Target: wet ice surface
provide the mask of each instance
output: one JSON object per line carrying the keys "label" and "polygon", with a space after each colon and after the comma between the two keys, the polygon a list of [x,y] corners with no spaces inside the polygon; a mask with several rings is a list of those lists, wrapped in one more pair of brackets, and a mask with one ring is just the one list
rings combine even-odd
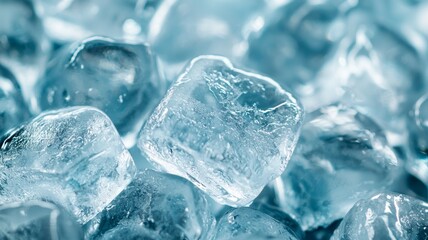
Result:
{"label": "wet ice surface", "polygon": [[130,182],[136,170],[131,156],[121,141],[119,136],[112,123],[105,114],[93,108],[85,107],[74,107],[43,113],[25,125],[13,131],[2,140],[0,151],[0,172],[1,182],[0,203],[37,199],[47,199],[62,205],[76,216],[80,223],[85,223],[110,203]]}
{"label": "wet ice surface", "polygon": [[8,130],[13,127],[17,126],[29,117],[29,112],[23,97],[21,89],[16,79],[12,73],[8,69],[1,65],[0,66],[0,136],[4,134]]}
{"label": "wet ice surface", "polygon": [[247,239],[279,239],[296,240],[300,238],[294,233],[292,228],[286,225],[280,221],[266,214],[254,209],[248,208],[238,208],[224,215],[219,221],[212,239],[220,240],[233,239],[238,239],[242,240]]}
{"label": "wet ice surface", "polygon": [[37,239],[56,240],[54,239],[75,240],[83,239],[83,234],[81,229],[76,220],[72,217],[63,209],[47,202],[37,201],[31,201],[24,203],[17,203],[2,205],[0,207],[0,239],[13,239],[18,240]]}
{"label": "wet ice surface", "polygon": [[332,240],[342,240],[359,239],[363,240],[386,239],[428,239],[428,203],[416,199],[408,196],[394,193],[381,193],[370,198],[359,201],[348,213],[342,221],[338,228],[333,235]]}
{"label": "wet ice surface", "polygon": [[[427,114],[427,66],[428,55],[427,0],[261,0],[257,1],[199,0],[0,0],[0,134],[13,130],[0,138],[0,238],[28,238],[29,234],[39,239],[220,239],[298,239],[329,240],[336,228],[334,239],[427,239],[427,204],[411,197],[428,201]],[[57,109],[30,120],[30,116],[51,109]],[[157,169],[180,177],[145,169]],[[86,107],[63,108],[87,105],[101,109]],[[166,95],[166,86],[173,85]]]}
{"label": "wet ice surface", "polygon": [[153,162],[165,171],[185,177],[220,203],[236,206],[242,206],[250,203],[261,191],[265,185],[283,172],[295,146],[304,111],[294,98],[271,79],[236,69],[225,58],[210,56],[203,56],[193,60],[186,70],[173,85],[141,131],[137,145],[148,157]]}
{"label": "wet ice surface", "polygon": [[379,127],[369,118],[353,109],[338,105],[332,105],[320,109],[308,115],[302,128],[298,144],[289,165],[279,181],[276,185],[283,210],[295,218],[301,225],[303,229],[311,229],[320,226],[327,226],[335,220],[343,217],[356,201],[388,187],[397,173],[400,163],[392,149],[387,143],[384,135]]}
{"label": "wet ice surface", "polygon": [[138,174],[130,185],[108,206],[86,226],[90,239],[115,239],[119,238],[126,239],[134,239],[133,236],[143,236],[149,239],[204,239],[215,223],[212,215],[208,208],[207,202],[202,192],[197,189],[188,181],[179,177],[163,173],[156,172],[152,170],[144,170]]}
{"label": "wet ice surface", "polygon": [[57,53],[49,64],[44,75],[37,83],[37,94],[39,105],[42,110],[53,109],[71,106],[81,106],[86,105],[96,107],[104,111],[111,119],[120,133],[124,135],[129,132],[141,128],[141,121],[147,113],[150,113],[161,97],[164,92],[165,87],[159,75],[156,60],[147,46],[143,44],[135,44],[123,42],[118,42],[108,38],[94,37],[75,44]]}

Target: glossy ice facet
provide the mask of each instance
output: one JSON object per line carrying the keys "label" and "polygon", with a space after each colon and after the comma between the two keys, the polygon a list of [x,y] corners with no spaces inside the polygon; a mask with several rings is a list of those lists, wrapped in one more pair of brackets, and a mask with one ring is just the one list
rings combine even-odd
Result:
{"label": "glossy ice facet", "polygon": [[242,240],[246,239],[249,240],[256,239],[261,240],[266,239],[279,239],[294,240],[301,239],[294,233],[293,229],[286,225],[282,222],[260,211],[249,208],[238,208],[223,216],[219,221],[212,239],[219,240],[239,239]]}
{"label": "glossy ice facet", "polygon": [[277,187],[282,208],[299,222],[304,230],[327,225],[344,216],[354,203],[370,194],[386,188],[390,185],[399,168],[400,163],[397,159],[392,149],[388,144],[382,131],[371,119],[353,109],[338,105],[332,105],[320,109],[310,114],[302,127],[301,135],[294,154],[286,170],[282,176],[282,181],[277,182]]}
{"label": "glossy ice facet", "polygon": [[22,95],[21,89],[18,83],[12,73],[7,69],[0,64],[0,136],[4,134],[9,129],[16,126],[25,120],[29,117],[29,113],[26,104]]}
{"label": "glossy ice facet", "polygon": [[32,88],[38,76],[42,69],[49,54],[50,46],[44,35],[42,26],[40,20],[36,14],[31,0],[0,0],[0,14],[1,18],[0,25],[0,63],[10,69],[20,83],[26,97],[32,96]]}
{"label": "glossy ice facet", "polygon": [[283,86],[288,86],[295,93],[301,97],[311,95],[314,89],[313,81],[318,71],[322,66],[328,54],[331,50],[336,42],[342,38],[345,32],[345,23],[344,14],[351,6],[351,1],[336,0],[318,1],[301,0],[299,1],[288,1],[288,3],[272,12],[267,13],[262,26],[252,33],[249,38],[249,45],[247,55],[248,65],[261,72],[276,79]]}
{"label": "glossy ice facet", "polygon": [[149,29],[149,42],[155,51],[168,67],[166,69],[168,77],[176,78],[176,74],[181,71],[184,64],[191,59],[200,55],[213,54],[225,56],[233,60],[240,58],[245,53],[246,47],[245,36],[249,30],[248,23],[256,21],[257,16],[264,10],[266,2],[262,1],[249,1],[237,0],[233,1],[225,0],[166,0],[160,7],[154,16]]}
{"label": "glossy ice facet", "polygon": [[214,223],[214,219],[210,212],[205,198],[202,192],[195,188],[191,183],[186,180],[176,176],[158,172],[151,170],[146,170],[139,173],[131,183],[109,206],[86,225],[90,239],[115,239],[119,238],[130,239],[135,239],[131,236],[145,236],[149,239],[204,239]]}
{"label": "glossy ice facet", "polygon": [[234,68],[226,58],[211,56],[203,56],[195,59],[173,85],[141,131],[138,142],[139,148],[146,153],[149,159],[165,171],[184,177],[206,192],[218,202],[234,206],[241,206],[249,204],[262,190],[265,185],[283,172],[295,146],[302,120],[303,110],[294,98],[271,79]]}
{"label": "glossy ice facet", "polygon": [[96,107],[104,111],[111,119],[122,136],[135,128],[140,129],[142,118],[151,111],[164,92],[164,86],[159,77],[156,61],[148,47],[142,44],[136,44],[117,42],[106,38],[94,37],[72,46],[68,49],[58,52],[56,57],[51,61],[44,75],[38,82],[37,94],[40,107],[42,110],[74,106],[81,106],[86,105]]}
{"label": "glossy ice facet", "polygon": [[71,240],[78,240],[83,239],[83,234],[81,229],[76,220],[62,209],[50,203],[39,201],[31,201],[24,203],[17,203],[2,205],[0,207],[0,239],[9,239],[20,240],[35,239],[54,240],[58,239]]}
{"label": "glossy ice facet", "polygon": [[27,124],[17,129],[4,138],[1,144],[0,159],[0,176],[2,180],[0,184],[0,203],[13,201],[17,199],[26,200],[37,198],[45,198],[62,205],[76,216],[81,224],[93,217],[112,201],[130,182],[135,172],[134,163],[129,153],[121,141],[119,136],[112,123],[105,114],[96,109],[88,107],[74,107],[43,113]]}
{"label": "glossy ice facet", "polygon": [[423,62],[415,48],[399,35],[363,14],[354,14],[349,22],[358,22],[354,32],[345,38],[338,47],[332,57],[325,65],[323,69],[317,77],[318,91],[310,98],[301,98],[306,109],[313,109],[338,100],[355,107],[359,111],[369,116],[384,129],[391,144],[395,145],[403,143],[405,131],[405,117],[414,102],[423,92],[425,86]]}
{"label": "glossy ice facet", "polygon": [[39,8],[43,21],[46,33],[54,40],[58,42],[68,42],[80,40],[91,36],[98,35],[115,38],[144,39],[147,32],[147,28],[151,18],[162,1],[163,0],[123,0],[119,1],[115,0],[72,0],[68,1],[56,0],[35,0]]}
{"label": "glossy ice facet", "polygon": [[416,199],[409,196],[393,193],[381,193],[370,198],[359,201],[348,213],[342,221],[338,228],[333,235],[332,240],[349,240],[353,239],[368,240],[382,239],[387,240],[393,240],[398,239],[405,240],[428,239],[428,203]]}

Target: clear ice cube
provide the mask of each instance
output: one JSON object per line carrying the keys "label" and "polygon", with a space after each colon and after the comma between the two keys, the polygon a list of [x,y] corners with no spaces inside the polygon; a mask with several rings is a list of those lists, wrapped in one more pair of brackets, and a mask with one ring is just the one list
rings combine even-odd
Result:
{"label": "clear ice cube", "polygon": [[358,239],[363,240],[386,239],[384,240],[405,239],[411,240],[414,239],[428,239],[428,203],[419,200],[405,195],[393,193],[380,193],[370,198],[359,201],[347,214],[333,235],[332,240],[345,240]]}
{"label": "clear ice cube", "polygon": [[264,213],[254,209],[244,207],[235,209],[225,215],[219,220],[214,233],[212,239],[221,240],[239,239],[242,240],[259,239],[257,240],[266,239],[279,239],[296,240],[301,238],[295,235],[293,230],[282,222]]}
{"label": "clear ice cube", "polygon": [[260,27],[250,34],[248,42],[248,51],[246,55],[247,63],[249,66],[277,80],[283,86],[289,87],[294,93],[301,97],[311,95],[315,87],[312,82],[318,71],[322,66],[333,46],[337,42],[344,36],[346,27],[344,15],[352,6],[350,1],[339,0],[319,1],[302,0],[300,1],[289,1],[283,6],[265,14],[265,16]]}
{"label": "clear ice cube", "polygon": [[147,29],[151,18],[162,1],[163,0],[123,0],[119,1],[115,0],[72,0],[68,1],[56,0],[35,0],[42,18],[44,27],[46,32],[54,41],[62,43],[67,42],[77,41],[91,36],[98,35],[115,38],[140,39],[144,39],[147,33]]}
{"label": "clear ice cube", "polygon": [[209,210],[208,205],[203,193],[194,187],[191,183],[184,179],[176,176],[147,169],[138,173],[134,180],[128,186],[115,200],[85,226],[90,239],[118,239],[116,238],[135,239],[130,236],[144,236],[150,239],[204,239],[215,223],[215,221]]}
{"label": "clear ice cube", "polygon": [[68,214],[67,212],[51,203],[39,201],[31,201],[24,203],[13,203],[0,206],[0,239],[11,239],[18,240],[37,239],[54,240],[58,239],[71,240],[76,240],[83,239],[83,234],[81,228],[73,217]]}
{"label": "clear ice cube", "polygon": [[22,95],[21,89],[17,81],[12,73],[6,68],[0,64],[0,136],[4,134],[8,130],[12,128],[21,123],[29,117],[29,112],[26,104]]}
{"label": "clear ice cube", "polygon": [[80,223],[84,223],[93,217],[112,201],[131,181],[136,169],[131,156],[121,141],[120,137],[109,118],[99,110],[89,107],[73,107],[43,113],[25,125],[13,131],[2,140],[0,147],[0,190],[0,203],[11,202],[17,199],[28,200],[35,198],[45,198],[62,205],[76,216]]}
{"label": "clear ice cube", "polygon": [[42,110],[53,109],[71,106],[91,106],[99,108],[109,116],[121,134],[139,130],[144,116],[151,112],[165,91],[165,87],[159,76],[156,61],[150,50],[146,45],[123,42],[117,42],[108,38],[94,37],[75,44],[57,53],[56,57],[50,62],[44,75],[37,83],[37,94],[39,106]]}
{"label": "clear ice cube", "polygon": [[0,0],[0,14],[1,18],[0,25],[0,63],[10,69],[19,81],[25,96],[29,100],[32,96],[32,89],[36,80],[44,66],[50,51],[50,44],[44,34],[42,25],[35,11],[31,0]]}
{"label": "clear ice cube", "polygon": [[148,156],[149,160],[165,171],[188,179],[220,203],[236,206],[248,205],[261,192],[264,186],[283,172],[296,144],[303,115],[303,111],[296,99],[271,79],[234,68],[226,58],[213,56],[202,56],[193,60],[184,72],[172,86],[165,97],[148,120],[140,133],[138,146]]}
{"label": "clear ice cube", "polygon": [[177,74],[188,60],[201,55],[213,54],[225,56],[233,60],[237,59],[244,55],[246,48],[245,36],[251,27],[252,22],[256,22],[259,15],[264,9],[266,4],[264,1],[240,1],[218,0],[214,1],[208,0],[168,0],[163,3],[154,16],[150,25],[148,39],[154,50],[168,67],[166,69],[168,78],[175,79]]}
{"label": "clear ice cube", "polygon": [[[405,125],[405,117],[414,102],[423,92],[425,86],[423,61],[416,49],[403,38],[392,30],[375,21],[365,14],[356,11],[349,19],[351,29],[355,28],[340,44],[320,72],[316,79],[317,91],[309,98],[301,98],[306,110],[313,110],[321,106],[337,101],[353,106],[361,112],[369,116],[385,129],[388,139],[393,146],[403,144],[403,134],[406,134]],[[354,23],[354,28],[350,23]]]}
{"label": "clear ice cube", "polygon": [[388,144],[382,130],[369,118],[353,109],[339,105],[332,105],[320,109],[308,115],[302,127],[298,144],[286,170],[283,174],[280,181],[275,181],[282,209],[298,221],[304,230],[311,229],[321,226],[326,226],[345,215],[355,202],[367,196],[390,186],[401,164]]}

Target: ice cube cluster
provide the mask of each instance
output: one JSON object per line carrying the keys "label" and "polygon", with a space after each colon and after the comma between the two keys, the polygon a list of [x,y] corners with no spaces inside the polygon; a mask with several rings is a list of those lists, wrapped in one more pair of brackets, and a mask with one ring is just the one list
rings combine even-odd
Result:
{"label": "ice cube cluster", "polygon": [[0,0],[0,239],[82,239],[209,240],[232,239],[249,240],[278,239],[301,240],[393,239],[428,240],[428,30],[428,1],[417,0],[121,0]]}

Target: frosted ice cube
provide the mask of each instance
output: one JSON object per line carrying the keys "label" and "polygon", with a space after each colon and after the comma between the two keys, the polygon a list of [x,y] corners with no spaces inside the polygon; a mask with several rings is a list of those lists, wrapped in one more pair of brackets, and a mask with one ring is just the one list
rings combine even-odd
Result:
{"label": "frosted ice cube", "polygon": [[202,56],[193,60],[184,72],[173,85],[141,131],[138,142],[139,148],[144,151],[150,160],[165,171],[188,179],[220,203],[236,206],[247,205],[260,193],[265,185],[283,172],[295,146],[303,116],[303,111],[295,98],[271,79],[234,68],[228,60],[222,57]]}
{"label": "frosted ice cube", "polygon": [[43,113],[25,125],[13,131],[2,140],[0,147],[0,177],[3,181],[0,181],[0,204],[18,199],[27,200],[34,198],[46,198],[64,206],[75,215],[80,223],[85,223],[99,212],[113,200],[131,181],[136,169],[131,156],[121,141],[120,137],[109,118],[99,110],[89,107],[74,107]]}

